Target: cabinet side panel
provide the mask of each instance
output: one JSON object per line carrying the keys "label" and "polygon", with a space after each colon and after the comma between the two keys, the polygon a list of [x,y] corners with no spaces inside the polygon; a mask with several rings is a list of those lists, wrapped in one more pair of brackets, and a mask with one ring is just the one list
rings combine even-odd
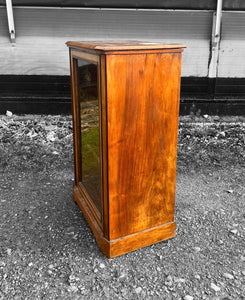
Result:
{"label": "cabinet side panel", "polygon": [[113,240],[149,228],[174,221],[174,211],[176,168],[177,140],[180,80],[181,53],[161,53],[157,54],[107,55],[107,102],[108,124],[108,166],[109,218],[110,228],[109,239]]}

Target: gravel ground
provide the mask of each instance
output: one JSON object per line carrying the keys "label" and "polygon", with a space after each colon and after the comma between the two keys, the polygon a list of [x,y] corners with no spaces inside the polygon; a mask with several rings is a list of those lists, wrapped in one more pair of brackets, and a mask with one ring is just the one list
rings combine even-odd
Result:
{"label": "gravel ground", "polygon": [[219,299],[228,300],[245,299],[245,243],[244,239],[245,219],[245,190],[244,186],[245,172],[245,118],[196,117],[188,116],[180,118],[176,191],[176,216],[177,230],[175,238],[136,251],[113,259],[106,258],[99,250],[91,231],[78,207],[72,200],[73,170],[72,136],[71,117],[53,116],[16,116],[12,117],[0,116],[0,274],[0,299],[167,299]]}

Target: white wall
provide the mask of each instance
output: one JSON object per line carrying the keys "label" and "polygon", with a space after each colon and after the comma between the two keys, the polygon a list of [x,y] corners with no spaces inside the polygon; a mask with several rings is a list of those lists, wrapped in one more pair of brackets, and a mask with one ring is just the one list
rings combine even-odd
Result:
{"label": "white wall", "polygon": [[16,44],[13,48],[9,41],[5,7],[0,7],[0,74],[31,75],[69,75],[68,49],[64,43],[69,40],[82,40],[127,39],[154,41],[163,41],[167,43],[183,43],[188,45],[183,54],[182,76],[190,76],[205,77],[208,73],[208,68],[210,41],[212,28],[212,11],[148,10],[108,10],[40,8],[14,7],[14,13],[16,36]]}

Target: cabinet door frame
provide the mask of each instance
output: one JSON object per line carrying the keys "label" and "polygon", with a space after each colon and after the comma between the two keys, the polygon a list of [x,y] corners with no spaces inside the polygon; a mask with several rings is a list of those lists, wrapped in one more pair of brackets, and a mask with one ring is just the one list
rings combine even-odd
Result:
{"label": "cabinet door frame", "polygon": [[[101,60],[100,55],[71,49],[70,54],[72,94],[73,127],[74,155],[75,177],[75,184],[78,188],[81,195],[84,199],[93,215],[102,230],[107,229],[107,225],[104,222],[105,207],[104,202],[108,203],[104,195],[107,195],[107,175],[103,168],[107,169],[105,165],[105,157],[108,155],[105,153],[106,145],[106,137],[104,136],[106,124],[105,123],[106,119],[105,114],[105,97],[103,97],[104,93],[101,83],[102,78],[101,73]],[[82,151],[81,138],[81,126],[80,109],[79,92],[78,69],[78,60],[80,60],[94,64],[97,66],[97,85],[99,116],[99,145],[100,157],[99,161],[100,167],[100,203],[101,211],[98,210],[82,183],[82,162],[81,155]]]}

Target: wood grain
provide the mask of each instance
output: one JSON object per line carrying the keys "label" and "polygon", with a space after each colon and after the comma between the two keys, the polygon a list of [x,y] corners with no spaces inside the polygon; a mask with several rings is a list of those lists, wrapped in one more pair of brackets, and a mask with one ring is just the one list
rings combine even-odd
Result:
{"label": "wood grain", "polygon": [[175,236],[175,232],[176,226],[175,222],[170,223],[162,225],[139,232],[140,233],[133,234],[111,241],[104,237],[104,233],[98,225],[96,220],[90,210],[86,202],[82,196],[79,189],[74,185],[73,192],[73,196],[75,201],[79,206],[89,225],[94,234],[98,245],[102,253],[104,253],[107,257],[111,258],[119,256],[124,254],[152,244],[160,242],[164,240],[169,239]]}
{"label": "wood grain", "polygon": [[103,230],[105,238],[109,239],[109,216],[108,193],[108,164],[107,137],[107,105],[106,82],[106,57],[105,55],[101,55],[101,66],[100,70],[101,76],[100,75],[101,81],[101,120],[102,118],[101,127],[102,125],[101,132],[101,140],[102,162],[102,184],[103,194],[102,198],[103,206]]}
{"label": "wood grain", "polygon": [[98,50],[108,51],[113,50],[113,51],[132,50],[145,50],[166,49],[174,49],[185,48],[186,46],[182,44],[169,44],[157,42],[136,41],[128,40],[121,40],[117,41],[82,41],[74,42],[70,41],[66,44],[71,47],[75,47],[91,49]]}
{"label": "wood grain", "polygon": [[[75,46],[71,43],[67,44],[71,47],[71,69],[74,129],[75,172],[76,178],[74,188],[74,200],[78,203],[94,234],[101,251],[109,257],[114,257],[166,239],[171,238],[175,235],[174,207],[175,201],[176,162],[180,83],[181,59],[181,53],[183,49],[132,49],[125,50],[125,41],[122,48],[110,51],[94,49],[96,45],[92,43],[89,53],[84,53],[84,45]],[[80,182],[81,174],[81,159],[79,155],[81,151],[81,143],[79,115],[79,100],[76,59],[91,60],[97,51],[101,51],[100,56],[95,56],[99,69],[98,75],[100,118],[100,166],[102,210],[100,219],[91,206],[90,196],[84,191]],[[99,48],[103,44],[99,43]]]}
{"label": "wood grain", "polygon": [[123,238],[117,239],[119,240],[110,241],[109,246],[109,251],[108,255],[112,258],[138,249],[144,247],[160,242],[167,239],[173,238],[175,235],[176,226],[175,222],[172,222],[148,229],[135,234],[129,235]]}
{"label": "wood grain", "polygon": [[111,240],[166,223],[173,222],[174,218],[174,210],[176,167],[177,137],[180,78],[181,53],[147,54],[115,56],[107,55],[107,96],[108,118],[108,136],[109,222],[110,226],[109,239]]}

